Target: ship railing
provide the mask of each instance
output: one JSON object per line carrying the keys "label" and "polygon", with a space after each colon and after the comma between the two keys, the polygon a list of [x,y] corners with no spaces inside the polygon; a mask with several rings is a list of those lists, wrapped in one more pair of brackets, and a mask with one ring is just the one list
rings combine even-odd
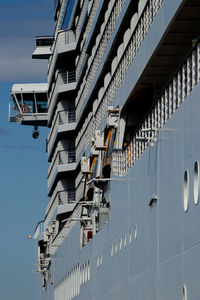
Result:
{"label": "ship railing", "polygon": [[67,203],[71,203],[75,202],[76,198],[76,195],[75,190],[69,190],[67,191],[65,190],[61,191],[59,191],[58,194],[58,205],[62,205]]}
{"label": "ship railing", "polygon": [[76,41],[76,37],[74,31],[70,30],[59,30],[56,35],[55,40],[52,47],[52,54],[49,60],[48,70],[48,74],[50,74],[51,67],[54,65],[56,58],[57,52],[57,48],[60,46],[64,46],[73,43],[77,42]]}
{"label": "ship railing", "polygon": [[55,83],[52,84],[48,99],[49,101],[48,106],[49,108],[52,102],[53,104],[53,100],[54,98],[58,92],[57,90],[58,86],[66,84],[70,84],[71,83],[76,82],[76,72],[74,70],[72,71],[67,70],[63,69],[59,69],[57,72],[56,78],[55,79]]}
{"label": "ship railing", "polygon": [[[97,102],[98,102],[98,106],[95,114],[96,126],[97,128],[100,124],[107,112],[107,108],[111,103],[115,95],[128,71],[128,70],[134,59],[139,49],[141,44],[145,37],[154,19],[162,4],[163,0],[153,0],[148,2],[141,13],[140,17],[136,24],[131,20],[130,27],[124,35],[123,50],[120,55],[114,58],[112,64],[111,73],[106,74],[104,82],[104,86],[99,90]],[[80,91],[77,96],[76,103],[76,117],[77,123],[80,116],[82,110],[87,100],[87,91],[83,83]],[[83,145],[91,141],[91,134],[86,134],[81,138],[84,139]],[[140,29],[143,28],[143,30]]]}
{"label": "ship railing", "polygon": [[76,74],[75,70],[71,71],[69,71],[64,69],[60,69],[59,72],[59,77],[58,82],[59,80],[60,84],[66,84],[71,83],[76,81]]}
{"label": "ship railing", "polygon": [[176,72],[158,98],[153,107],[137,130],[130,143],[122,150],[117,149],[113,151],[113,159],[112,170],[114,175],[123,176],[129,171],[132,166],[142,154],[147,147],[147,146],[155,144],[157,142],[158,134],[168,120],[180,106],[198,83],[200,82],[200,43],[198,41],[184,60]]}
{"label": "ship railing", "polygon": [[49,167],[48,174],[48,180],[50,183],[58,166],[59,165],[74,163],[76,160],[76,156],[74,148],[73,150],[62,150],[55,152],[55,154],[51,163]]}
{"label": "ship railing", "polygon": [[68,124],[72,123],[76,121],[75,110],[61,110],[57,112],[52,124],[50,132],[47,141],[48,149],[49,151],[49,147],[50,148],[59,125]]}
{"label": "ship railing", "polygon": [[44,220],[40,221],[39,221],[36,226],[34,233],[34,239],[37,239],[39,235],[40,234],[44,232]]}

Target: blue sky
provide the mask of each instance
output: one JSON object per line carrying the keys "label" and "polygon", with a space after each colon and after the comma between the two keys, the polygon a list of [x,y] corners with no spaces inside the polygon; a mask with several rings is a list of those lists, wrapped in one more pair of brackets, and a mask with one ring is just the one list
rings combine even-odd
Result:
{"label": "blue sky", "polygon": [[34,240],[26,240],[26,234],[33,234],[34,228],[38,221],[44,218],[44,211],[48,202],[47,193],[47,171],[48,165],[45,150],[45,140],[48,132],[47,128],[40,128],[40,136],[37,141],[32,139],[32,127],[21,126],[13,123],[8,123],[8,112],[9,94],[13,83],[18,82],[46,82],[46,77],[47,67],[46,63],[40,60],[32,60],[31,57],[34,47],[34,36],[39,35],[51,35],[53,32],[53,0],[0,0],[0,96],[1,100],[0,121],[0,184],[1,214],[0,222],[1,234],[0,248],[1,254],[0,293],[0,299],[13,300],[13,299],[28,300],[36,300],[36,291],[35,274],[31,271],[36,269],[34,257]]}

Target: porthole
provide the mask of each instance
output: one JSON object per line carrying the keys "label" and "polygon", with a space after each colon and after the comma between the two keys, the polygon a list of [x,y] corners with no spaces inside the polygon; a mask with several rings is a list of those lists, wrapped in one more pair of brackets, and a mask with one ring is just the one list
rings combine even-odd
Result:
{"label": "porthole", "polygon": [[124,238],[124,248],[126,248],[127,238],[125,233]]}
{"label": "porthole", "polygon": [[185,284],[183,287],[183,300],[187,300],[187,288]]}
{"label": "porthole", "polygon": [[194,192],[193,190],[194,194],[194,201],[195,205],[197,205],[199,200],[199,163],[197,160],[194,165]]}
{"label": "porthole", "polygon": [[183,196],[184,206],[184,210],[186,213],[188,209],[189,199],[189,173],[187,169],[184,174],[184,187]]}
{"label": "porthole", "polygon": [[136,241],[137,237],[137,225],[135,225],[134,228],[134,238]]}
{"label": "porthole", "polygon": [[122,251],[122,238],[120,238],[120,251]]}

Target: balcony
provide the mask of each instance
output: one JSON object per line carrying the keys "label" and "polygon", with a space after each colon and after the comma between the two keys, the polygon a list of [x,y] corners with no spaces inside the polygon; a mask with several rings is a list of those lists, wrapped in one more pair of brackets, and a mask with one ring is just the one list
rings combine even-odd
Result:
{"label": "balcony", "polygon": [[76,48],[76,40],[75,33],[71,30],[60,30],[56,35],[56,37],[53,45],[51,51],[52,49],[52,56],[50,57],[48,69],[48,82],[51,82],[53,74],[55,73],[55,69],[57,60],[59,55],[63,53],[74,51]]}
{"label": "balcony", "polygon": [[71,203],[75,202],[76,198],[75,190],[67,190],[69,191],[64,190],[63,191],[59,191],[58,194],[58,205],[63,205],[67,203]]}
{"label": "balcony", "polygon": [[51,199],[48,205],[47,204],[46,213],[45,226],[47,226],[51,220],[51,219],[56,217],[56,215],[66,212],[72,211],[75,205],[75,191],[70,189],[71,190],[65,190],[59,191],[52,195]]}
{"label": "balcony", "polygon": [[54,39],[53,37],[45,36],[36,36],[35,39],[35,49],[32,55],[32,58],[35,59],[50,59],[48,58],[52,55],[52,51],[51,49]]}
{"label": "balcony", "polygon": [[47,151],[49,155],[49,159],[51,158],[51,154],[55,144],[58,135],[63,132],[68,132],[68,133],[76,129],[76,123],[75,110],[60,110],[62,111],[58,111],[52,123],[51,129],[48,137],[47,144]]}
{"label": "balcony", "polygon": [[12,88],[11,95],[10,93],[11,102],[9,106],[9,121],[18,123],[24,125],[31,125],[36,127],[39,126],[47,126],[47,96],[48,84],[14,84]]}
{"label": "balcony", "polygon": [[48,172],[48,188],[52,187],[52,186],[54,183],[56,178],[60,173],[73,171],[76,169],[77,165],[76,160],[75,151],[74,149],[72,150],[60,150],[56,152],[51,164],[50,164]]}
{"label": "balcony", "polygon": [[71,91],[76,89],[76,74],[74,70],[72,71],[67,70],[63,69],[58,69],[57,72],[56,76],[55,83],[53,83],[51,89],[49,93],[48,110],[48,119],[50,124],[53,116],[53,113],[57,103],[58,95],[63,92],[66,92]]}

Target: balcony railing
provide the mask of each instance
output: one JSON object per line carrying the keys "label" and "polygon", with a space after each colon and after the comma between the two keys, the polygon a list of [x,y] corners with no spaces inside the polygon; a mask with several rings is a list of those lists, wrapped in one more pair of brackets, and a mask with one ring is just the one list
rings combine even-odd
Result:
{"label": "balcony railing", "polygon": [[58,92],[57,90],[59,85],[69,84],[75,82],[76,82],[76,75],[75,71],[70,71],[62,69],[59,69],[57,73],[56,79],[55,80],[55,84],[53,84],[51,90],[49,94],[49,102],[48,104],[49,108],[52,102],[53,104],[53,100],[55,96]]}
{"label": "balcony railing", "polygon": [[60,165],[74,163],[76,161],[76,157],[75,152],[74,150],[61,150],[59,151],[58,151],[53,159],[52,163],[50,165],[48,172],[48,182],[50,183],[58,166]]}
{"label": "balcony railing", "polygon": [[48,139],[47,143],[48,145],[48,152],[51,146],[55,135],[58,127],[59,125],[68,124],[72,123],[76,121],[75,112],[74,110],[69,110],[71,111],[65,110],[60,110],[62,111],[58,111],[54,119]]}
{"label": "balcony railing", "polygon": [[120,149],[114,149],[113,154],[112,170],[114,175],[121,176],[125,176],[129,170],[132,166],[142,154],[149,144],[153,144],[157,141],[157,137],[160,130],[171,116],[179,107],[185,99],[200,81],[200,43],[197,43],[190,53],[173,78],[169,82],[167,86],[163,91],[151,111],[143,121],[142,123],[128,145],[124,150]]}
{"label": "balcony railing", "polygon": [[52,47],[52,56],[50,57],[48,69],[48,74],[50,74],[51,67],[55,61],[57,53],[57,48],[60,46],[64,46],[73,43],[77,42],[76,41],[75,33],[71,30],[62,30],[57,32],[55,40]]}
{"label": "balcony railing", "polygon": [[47,225],[50,221],[55,212],[58,205],[63,205],[69,203],[74,203],[76,198],[75,191],[76,190],[61,190],[63,191],[59,191],[53,195],[47,207],[46,211],[46,215],[45,224]]}
{"label": "balcony railing", "polygon": [[73,203],[76,199],[76,195],[75,190],[67,190],[69,191],[64,190],[59,192],[58,193],[58,205],[62,205],[68,203]]}

